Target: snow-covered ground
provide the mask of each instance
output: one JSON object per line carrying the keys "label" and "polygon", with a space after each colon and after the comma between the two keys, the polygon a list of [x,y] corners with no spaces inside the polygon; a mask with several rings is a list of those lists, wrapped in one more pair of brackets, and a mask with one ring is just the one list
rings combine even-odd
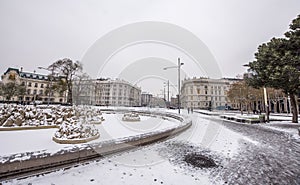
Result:
{"label": "snow-covered ground", "polygon": [[[72,147],[82,145],[80,144],[59,144],[53,141],[52,137],[57,129],[57,128],[52,129],[30,130],[6,131],[0,131],[0,158],[9,155],[18,153],[38,151],[42,151],[50,153],[54,153],[61,149],[65,147]],[[166,119],[162,119],[158,117],[140,116],[142,121],[138,122],[126,122],[122,121],[122,114],[103,114],[105,121],[99,125],[95,125],[98,129],[100,133],[100,138],[92,141],[90,143],[100,142],[112,139],[115,139],[142,134],[176,126],[181,123],[179,121],[170,118]]]}
{"label": "snow-covered ground", "polygon": [[[199,116],[195,114],[191,115],[193,119],[193,126],[183,133],[164,142],[154,144],[131,151],[121,153],[106,157],[98,161],[86,165],[82,165],[66,170],[62,170],[41,176],[37,177],[32,177],[21,180],[13,180],[6,183],[11,184],[99,184],[214,184],[217,180],[212,178],[209,170],[191,171],[187,171],[184,166],[173,164],[167,156],[161,152],[167,148],[165,143],[188,143],[192,146],[199,147],[223,158],[229,160],[239,152],[240,145],[246,142],[259,146],[259,143],[243,135],[233,131],[213,121],[209,120],[209,116]],[[136,123],[130,123],[130,126],[121,124],[118,130],[110,124],[104,124],[102,125],[109,136],[104,135],[104,138],[114,137],[124,133],[126,129],[128,134],[134,134],[140,131],[141,127],[137,127]],[[167,123],[159,122],[153,125],[147,125],[141,130],[157,129],[170,126],[175,123],[167,121]],[[105,119],[114,119],[118,120],[122,118],[115,115],[106,115]],[[173,153],[177,154],[173,150],[167,153]],[[150,124],[151,122],[142,118]],[[172,149],[176,150],[176,146]]]}
{"label": "snow-covered ground", "polygon": [[[280,137],[272,133],[268,133],[267,138],[261,139],[265,133],[256,129],[262,127],[287,133],[295,139],[300,139],[297,135],[297,126],[293,125],[290,121],[278,121],[265,124],[253,125],[250,130],[241,123],[233,127],[233,123],[228,129],[225,122],[221,124],[215,120],[219,117],[197,114],[187,114],[186,110],[182,110],[182,113],[193,118],[193,123],[192,127],[179,135],[172,137],[165,141],[138,148],[125,152],[118,153],[83,165],[79,165],[67,170],[62,170],[42,175],[19,180],[14,179],[3,184],[111,184],[215,184],[224,184],[222,177],[229,179],[236,179],[237,183],[240,177],[240,173],[245,175],[244,171],[238,171],[241,169],[249,170],[257,175],[257,167],[252,170],[250,164],[254,164],[263,168],[265,166],[260,166],[263,161],[268,170],[270,163],[264,157],[264,151],[267,147],[270,152],[265,155],[270,155],[268,159],[273,159],[272,153],[276,153],[277,149],[272,152],[273,147],[279,146],[279,143],[273,146],[266,142],[268,138],[272,144],[271,136],[280,142]],[[121,122],[122,114],[104,114],[105,122],[101,125],[96,126],[100,129],[101,137],[93,142],[118,138],[162,129],[176,125],[179,122],[175,120],[163,120],[159,118],[141,116],[141,123],[131,122]],[[192,151],[207,154],[219,165],[213,169],[200,169],[194,168],[182,162],[184,155]],[[46,150],[58,149],[62,146],[53,142],[46,139],[46,133],[53,134],[56,129],[43,130],[34,137],[44,137],[46,142],[37,144],[38,146],[33,147],[28,147],[27,150],[34,149],[43,149],[42,145],[47,145]],[[265,178],[258,175],[254,176],[249,177],[245,176],[245,179],[252,179],[251,184],[264,183],[256,179]],[[254,159],[260,157],[258,161],[248,161],[248,154],[250,159]],[[290,119],[290,117],[276,115],[284,119]],[[247,180],[236,184],[247,184]],[[167,110],[176,114],[177,110]],[[297,155],[293,149],[291,154]],[[250,151],[260,152],[259,155]],[[6,149],[8,154],[13,152]],[[163,111],[161,108],[155,111]],[[27,137],[32,136],[28,132]],[[278,163],[272,162],[273,166]],[[228,173],[234,176],[227,176]],[[37,132],[33,129],[32,133]],[[282,161],[284,165],[286,160]],[[45,134],[41,132],[45,130]],[[257,134],[258,138],[253,134]],[[4,138],[1,134],[0,138]],[[229,170],[233,167],[233,171]],[[242,154],[246,156],[239,156]]]}
{"label": "snow-covered ground", "polygon": [[300,139],[299,131],[300,125],[296,123],[291,123],[291,121],[276,121],[265,124],[261,124],[262,127],[264,127],[278,131],[283,132],[287,134],[296,139]]}

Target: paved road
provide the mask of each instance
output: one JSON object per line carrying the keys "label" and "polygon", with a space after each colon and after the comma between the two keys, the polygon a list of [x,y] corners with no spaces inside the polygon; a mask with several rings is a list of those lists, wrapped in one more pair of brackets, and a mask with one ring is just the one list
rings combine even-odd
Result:
{"label": "paved road", "polygon": [[232,184],[288,184],[286,185],[300,184],[300,141],[292,138],[286,134],[263,128],[258,125],[248,125],[224,121],[216,121],[230,129],[243,134],[259,142],[261,144],[256,145],[249,143],[245,144],[241,153],[233,158],[222,170],[218,171],[219,175],[225,183]]}

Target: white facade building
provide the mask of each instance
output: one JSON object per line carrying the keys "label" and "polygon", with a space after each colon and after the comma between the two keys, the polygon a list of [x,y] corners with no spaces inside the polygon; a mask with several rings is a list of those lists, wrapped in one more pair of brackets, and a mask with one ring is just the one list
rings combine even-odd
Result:
{"label": "white facade building", "polygon": [[[80,83],[74,83],[73,89],[75,94],[73,98],[77,104],[99,105],[100,106],[141,106],[141,90],[140,88],[129,83],[123,80],[117,79],[114,80],[110,79],[94,79],[90,80],[87,80]],[[79,92],[77,94],[76,90]]]}
{"label": "white facade building", "polygon": [[73,95],[72,99],[74,104],[77,105],[95,105],[96,103],[96,96],[95,98],[96,90],[96,84],[97,80],[91,79],[85,79],[83,80],[79,79],[81,80],[76,80],[73,82],[72,91],[73,89],[72,95]]}
{"label": "white facade building", "polygon": [[141,97],[141,106],[150,106],[150,103],[153,96],[152,94],[144,92],[142,92]]}
{"label": "white facade building", "polygon": [[221,107],[222,106],[227,106],[229,102],[228,101],[226,93],[228,90],[230,86],[231,82],[231,80],[227,79],[219,79],[199,78],[195,78],[191,79],[185,79],[182,84],[181,91],[181,107],[188,108],[204,109]]}

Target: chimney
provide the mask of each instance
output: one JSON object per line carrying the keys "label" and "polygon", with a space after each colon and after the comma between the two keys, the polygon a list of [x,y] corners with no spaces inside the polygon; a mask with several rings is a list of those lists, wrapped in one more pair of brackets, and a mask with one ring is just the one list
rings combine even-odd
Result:
{"label": "chimney", "polygon": [[23,67],[21,67],[20,70],[20,72],[23,72]]}

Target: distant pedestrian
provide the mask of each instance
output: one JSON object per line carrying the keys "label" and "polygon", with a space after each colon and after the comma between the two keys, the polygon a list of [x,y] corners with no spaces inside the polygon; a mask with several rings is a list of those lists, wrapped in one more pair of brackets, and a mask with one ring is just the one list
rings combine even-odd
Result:
{"label": "distant pedestrian", "polygon": [[191,107],[191,112],[193,115],[193,107]]}
{"label": "distant pedestrian", "polygon": [[188,111],[188,115],[190,111],[190,110],[189,106],[187,109]]}

